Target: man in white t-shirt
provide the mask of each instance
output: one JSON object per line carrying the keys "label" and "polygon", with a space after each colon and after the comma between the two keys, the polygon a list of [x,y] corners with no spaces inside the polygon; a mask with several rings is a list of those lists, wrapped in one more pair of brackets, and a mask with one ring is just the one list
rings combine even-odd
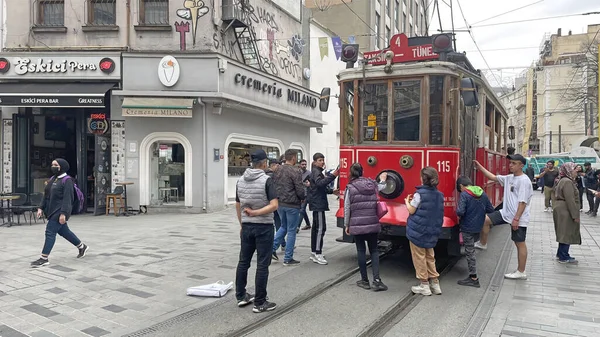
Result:
{"label": "man in white t-shirt", "polygon": [[510,161],[509,168],[511,175],[495,175],[484,168],[478,161],[474,161],[475,166],[484,174],[487,179],[498,182],[504,187],[503,209],[487,214],[480,241],[475,244],[476,248],[483,249],[487,249],[487,238],[491,225],[511,224],[512,230],[511,238],[515,243],[518,253],[518,268],[514,273],[505,274],[505,278],[512,279],[526,279],[525,269],[527,257],[527,247],[525,242],[527,227],[530,216],[530,203],[533,191],[530,179],[523,173],[523,168],[526,164],[526,160],[521,154],[514,154],[506,157]]}

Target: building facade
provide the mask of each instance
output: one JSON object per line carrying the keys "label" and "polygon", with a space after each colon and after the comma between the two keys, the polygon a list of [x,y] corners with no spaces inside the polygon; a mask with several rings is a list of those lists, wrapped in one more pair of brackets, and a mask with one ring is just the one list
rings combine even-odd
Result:
{"label": "building facade", "polygon": [[324,126],[319,107],[319,93],[309,90],[308,21],[300,1],[232,0],[198,1],[166,0],[82,1],[5,0],[5,9],[12,14],[5,19],[8,33],[0,60],[0,92],[3,122],[3,191],[29,194],[38,193],[48,175],[51,158],[71,155],[72,173],[87,196],[88,210],[100,214],[105,211],[105,195],[126,181],[127,203],[134,209],[145,206],[156,211],[205,212],[221,209],[235,198],[235,183],[249,163],[249,153],[256,148],[264,148],[271,158],[277,158],[288,148],[298,149],[302,158],[310,149],[310,129]]}
{"label": "building facade", "polygon": [[360,52],[379,50],[387,47],[392,36],[399,33],[403,33],[410,37],[427,35],[428,27],[428,2],[423,0],[355,0],[351,1],[331,0],[306,1],[306,6],[312,9],[313,18],[322,25],[335,32],[344,39],[350,36],[355,36],[356,43],[360,45]]}

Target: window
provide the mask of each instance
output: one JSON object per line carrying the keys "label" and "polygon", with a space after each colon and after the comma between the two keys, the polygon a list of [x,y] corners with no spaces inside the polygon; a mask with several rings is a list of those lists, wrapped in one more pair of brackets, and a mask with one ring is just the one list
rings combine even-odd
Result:
{"label": "window", "polygon": [[116,25],[116,0],[88,0],[88,25]]}
{"label": "window", "polygon": [[392,18],[391,11],[392,7],[391,9],[391,1],[389,0],[386,1],[386,5],[387,9],[386,7],[388,17]]}
{"label": "window", "polygon": [[343,125],[342,138],[342,144],[354,144],[354,82],[350,81],[342,84],[342,97],[343,101],[342,106],[342,121]]}
{"label": "window", "polygon": [[140,0],[140,19],[140,24],[147,25],[169,25],[168,16],[168,0]]}
{"label": "window", "polygon": [[495,112],[495,133],[496,151],[501,153],[502,149],[503,143],[502,141],[504,137],[503,136],[503,131],[502,116],[499,112]]}
{"label": "window", "polygon": [[386,47],[390,45],[391,36],[391,32],[389,27],[386,27],[386,35],[385,39],[386,37],[385,43]]}
{"label": "window", "polygon": [[394,134],[393,141],[420,141],[420,136],[421,90],[421,82],[416,79],[411,81],[399,81],[393,82],[393,105],[394,117],[393,115]]}
{"label": "window", "polygon": [[381,39],[379,35],[380,16],[379,14],[376,14],[375,26],[376,44],[376,48],[380,49],[380,41]]}
{"label": "window", "polygon": [[415,9],[414,14],[415,12],[414,16],[416,20],[419,16],[419,6],[418,2],[415,2]]}
{"label": "window", "polygon": [[444,76],[430,76],[430,107],[429,126],[430,124],[429,144],[434,145],[439,145],[443,144],[443,125],[444,121],[443,119],[444,97]]}
{"label": "window", "polygon": [[366,85],[363,100],[364,111],[362,113],[362,137],[363,141],[383,141],[387,142],[388,136],[388,82],[382,83],[371,83]]}
{"label": "window", "polygon": [[38,7],[37,24],[40,26],[55,27],[59,27],[64,26],[64,0],[40,0],[38,3]]}
{"label": "window", "polygon": [[399,0],[396,0],[395,3],[395,26],[400,32],[401,30],[401,21],[402,7],[401,9]]}
{"label": "window", "polygon": [[410,35],[409,35],[410,37],[414,36],[414,32],[413,25],[411,24],[409,24],[409,31]]}
{"label": "window", "polygon": [[401,23],[401,31],[402,33],[406,33],[406,25],[407,17],[405,13],[402,14],[403,17]]}

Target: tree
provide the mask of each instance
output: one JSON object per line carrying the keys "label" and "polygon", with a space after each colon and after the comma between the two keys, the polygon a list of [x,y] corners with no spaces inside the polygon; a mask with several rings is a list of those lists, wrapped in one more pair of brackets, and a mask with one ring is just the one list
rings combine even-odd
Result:
{"label": "tree", "polygon": [[[563,111],[575,114],[571,120],[573,126],[581,124],[586,120],[584,114],[585,106],[583,105],[592,103],[596,110],[598,106],[598,71],[599,67],[598,52],[598,44],[600,39],[597,38],[593,41],[588,35],[588,39],[581,44],[580,53],[571,56],[571,60],[573,64],[572,79],[570,86],[565,89],[564,96],[561,103]],[[590,116],[589,110],[587,115]],[[587,128],[589,124],[585,126]]]}

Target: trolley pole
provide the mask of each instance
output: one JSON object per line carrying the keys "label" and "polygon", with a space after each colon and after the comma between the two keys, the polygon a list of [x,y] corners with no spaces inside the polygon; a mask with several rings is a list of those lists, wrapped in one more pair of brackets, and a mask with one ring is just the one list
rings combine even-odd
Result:
{"label": "trolley pole", "polygon": [[549,134],[549,154],[552,154],[552,131],[550,131]]}
{"label": "trolley pole", "polygon": [[561,130],[562,126],[560,124],[558,127],[558,152],[562,152],[562,134]]}
{"label": "trolley pole", "polygon": [[584,103],[584,135],[587,136],[588,136],[588,132],[589,128],[588,123],[589,125],[588,118],[588,104],[586,103]]}

